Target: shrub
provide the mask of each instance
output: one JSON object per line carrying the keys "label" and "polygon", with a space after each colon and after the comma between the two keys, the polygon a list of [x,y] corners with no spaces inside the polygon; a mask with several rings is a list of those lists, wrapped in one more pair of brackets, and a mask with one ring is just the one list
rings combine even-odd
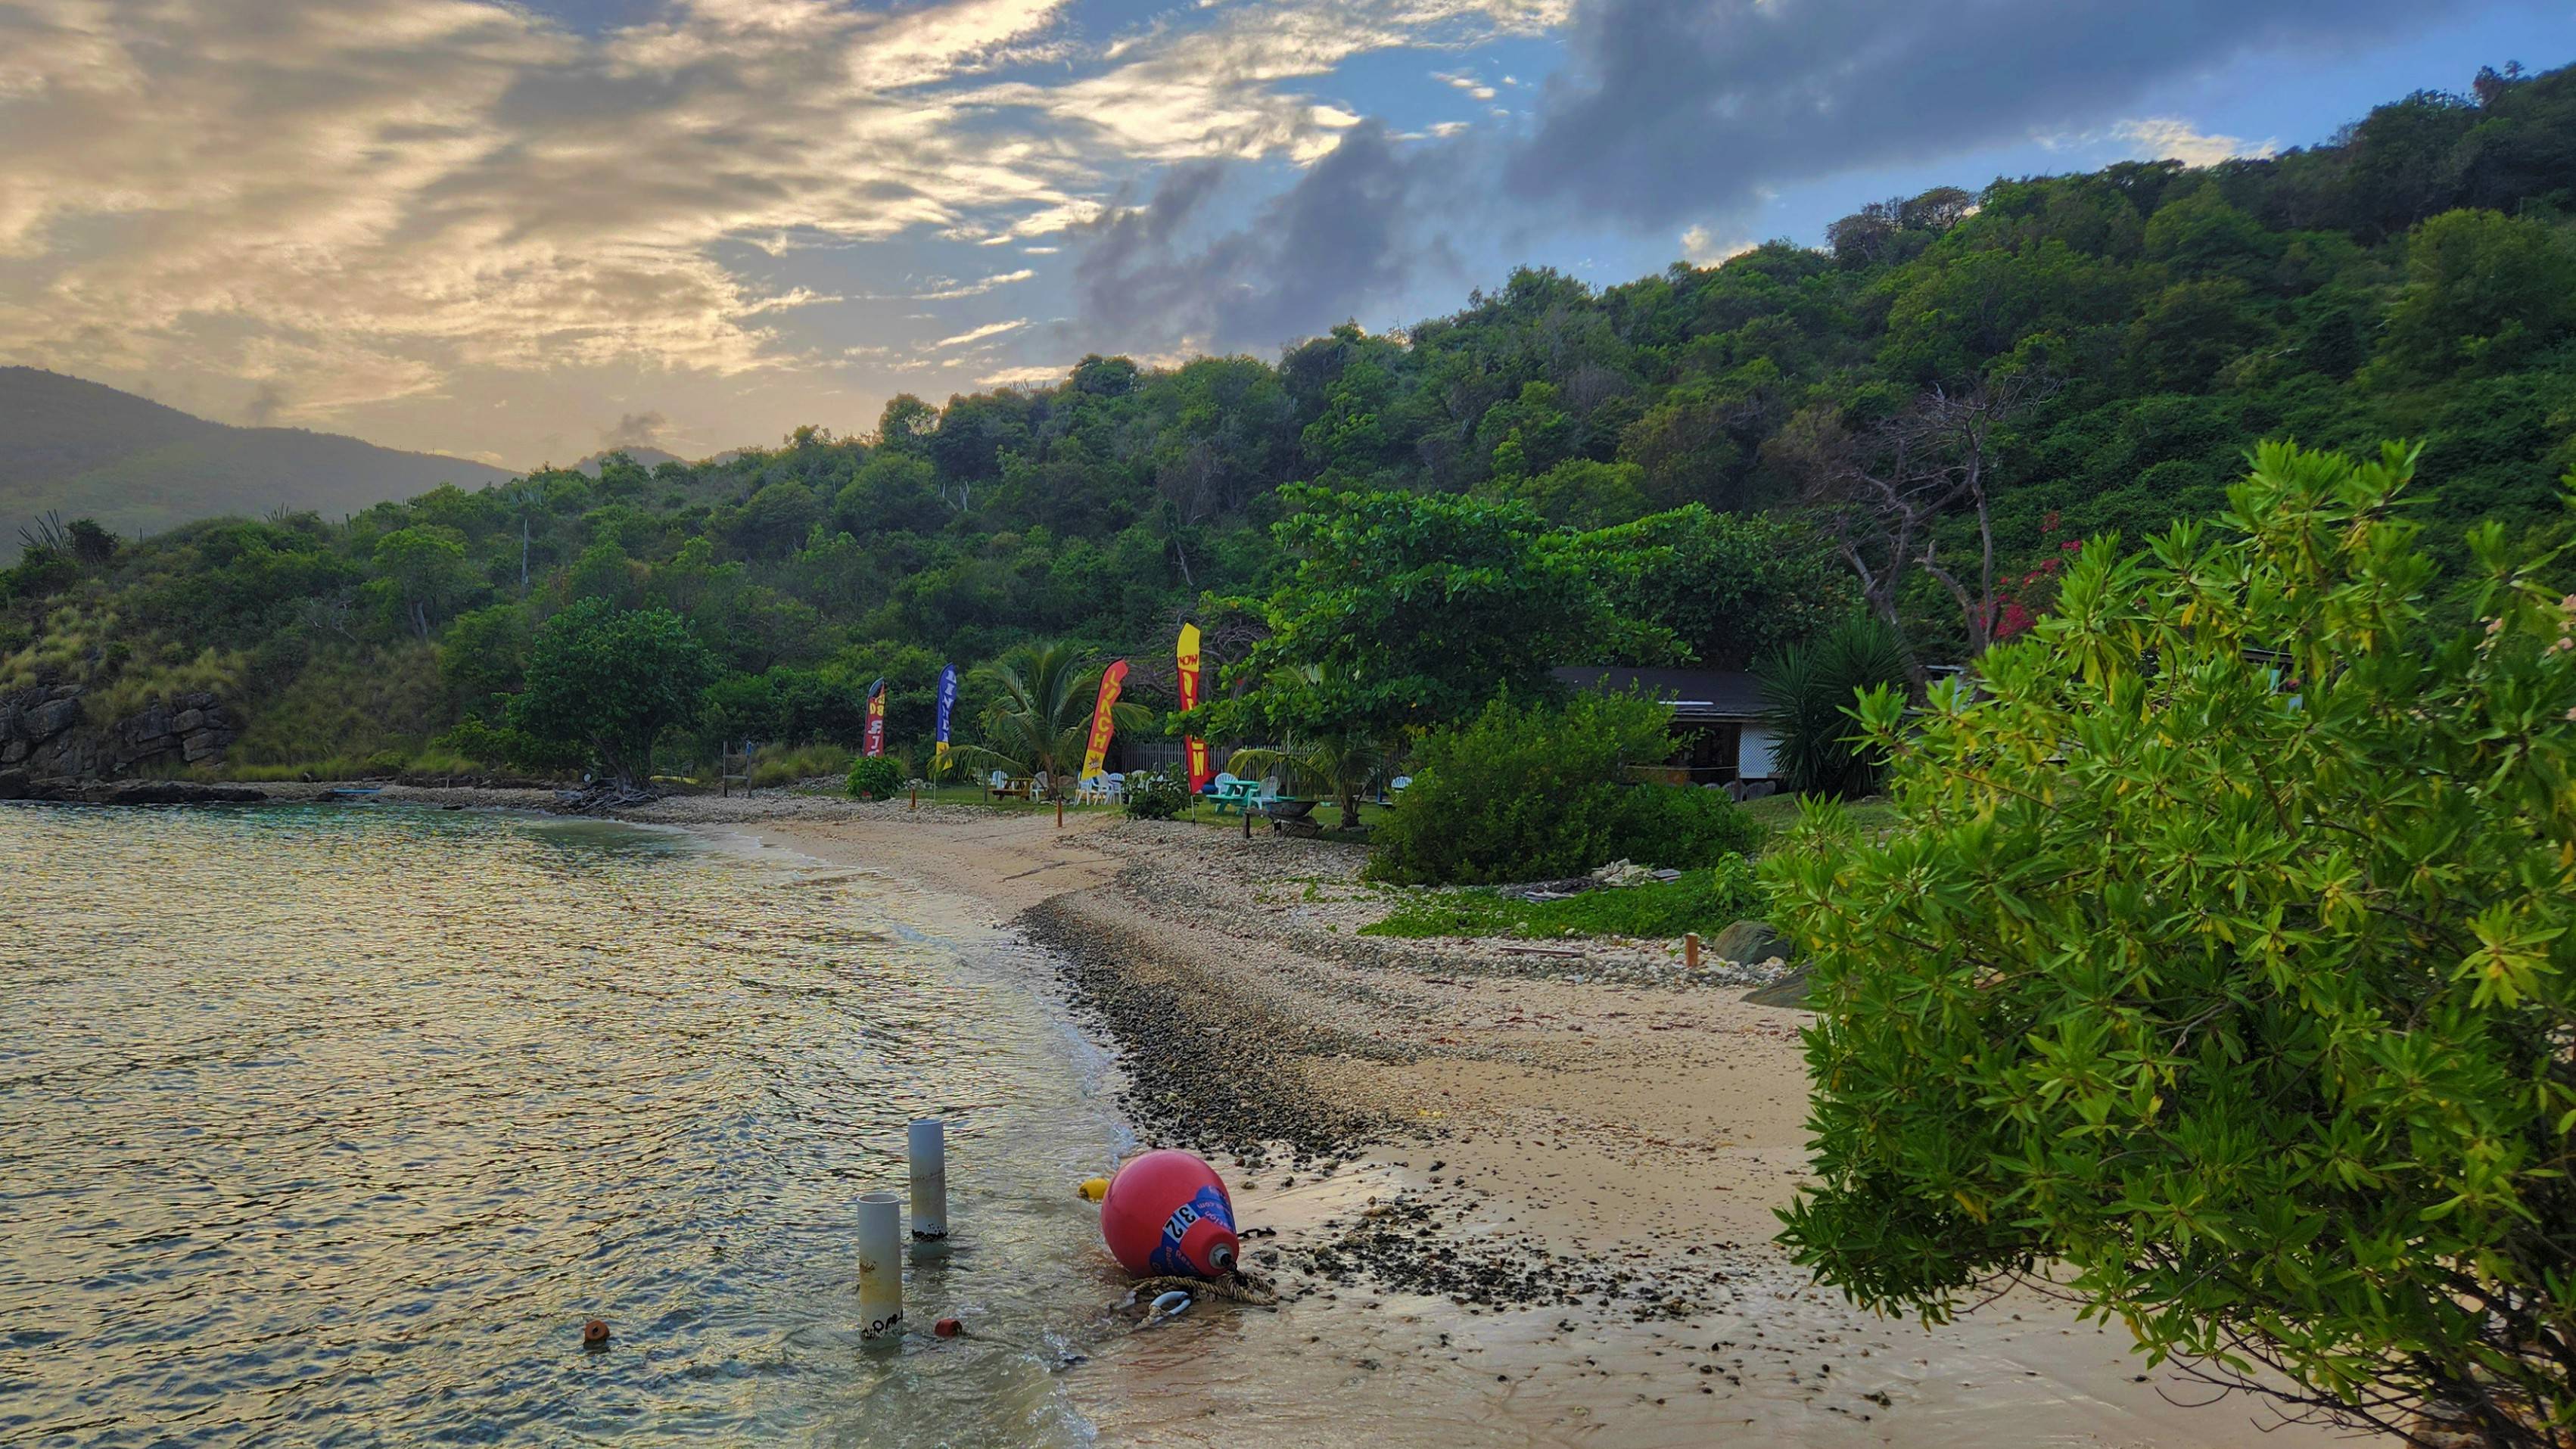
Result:
{"label": "shrub", "polygon": [[1570,877],[1621,857],[1646,865],[1691,868],[1749,849],[1759,832],[1741,810],[1717,791],[1634,782],[1635,767],[1664,763],[1675,751],[1669,707],[1641,698],[1584,695],[1562,704],[1517,707],[1498,701],[1464,726],[1432,733],[1423,740],[1412,784],[1375,832],[1369,871],[1374,878],[1412,883],[1471,884]]}
{"label": "shrub", "polygon": [[896,760],[882,756],[861,756],[851,762],[847,779],[847,791],[853,798],[866,799],[889,798],[902,784],[903,771]]}
{"label": "shrub", "polygon": [[547,774],[577,771],[586,756],[579,747],[539,740],[515,729],[497,728],[485,721],[470,716],[431,740],[431,747],[486,767],[505,766]]}
{"label": "shrub", "polygon": [[653,744],[663,732],[696,716],[702,691],[716,679],[719,666],[681,618],[665,609],[623,610],[600,598],[582,599],[548,621],[535,638],[524,691],[511,699],[507,712],[508,727],[551,745],[581,748],[620,782],[629,784],[649,776]]}
{"label": "shrub", "polygon": [[[848,747],[828,742],[817,742],[788,747],[762,748],[753,758],[751,781],[754,788],[777,788],[845,774],[857,756]],[[899,779],[911,777],[901,758],[890,753],[884,758],[895,767]]]}
{"label": "shrub", "polygon": [[2058,614],[1982,657],[1977,687],[1944,681],[1910,737],[1896,692],[1877,690],[1859,706],[1867,736],[1892,754],[1898,830],[1873,843],[1820,803],[1764,864],[1778,919],[1811,951],[1819,1023],[1807,1033],[1815,1183],[1783,1217],[1796,1257],[1865,1306],[1941,1317],[1993,1278],[2063,1263],[2094,1314],[2124,1321],[2145,1349],[2251,1384],[2259,1366],[2299,1402],[2385,1428],[2436,1423],[2488,1444],[2557,1445],[2576,1414],[2576,1139],[2576,688],[2576,610],[2509,557],[2498,524],[2469,535],[2483,576],[2462,602],[2477,622],[2454,631],[2428,625],[2419,531],[2390,513],[2414,459],[2393,447],[2375,464],[2266,444],[2216,528],[2186,522],[2126,559],[2112,538],[2091,542],[2066,578]]}
{"label": "shrub", "polygon": [[1406,898],[1383,919],[1361,928],[1358,934],[1393,937],[1502,936],[1557,938],[1568,935],[1670,938],[1693,932],[1713,935],[1740,919],[1763,917],[1768,905],[1750,864],[1741,856],[1728,856],[1712,868],[1686,872],[1677,881],[1588,891],[1560,899],[1534,902],[1513,899],[1485,889],[1428,892]]}
{"label": "shrub", "polygon": [[1906,668],[1901,644],[1893,629],[1875,616],[1853,614],[1812,642],[1785,647],[1759,662],[1756,671],[1766,709],[1765,722],[1775,735],[1774,756],[1790,791],[1850,797],[1867,794],[1874,786],[1884,758],[1853,744],[1858,727],[1850,712],[1860,691],[1903,680]]}
{"label": "shrub", "polygon": [[1151,820],[1173,819],[1188,811],[1191,801],[1187,782],[1175,774],[1161,772],[1130,773],[1126,778],[1124,812],[1128,818]]}

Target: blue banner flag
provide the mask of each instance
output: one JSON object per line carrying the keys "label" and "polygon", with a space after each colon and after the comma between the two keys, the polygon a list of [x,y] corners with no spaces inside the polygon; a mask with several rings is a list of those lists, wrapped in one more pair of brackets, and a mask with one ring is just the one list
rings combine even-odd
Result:
{"label": "blue banner flag", "polygon": [[937,694],[934,772],[944,772],[950,757],[950,727],[951,713],[957,691],[957,672],[952,662],[944,667],[939,680]]}

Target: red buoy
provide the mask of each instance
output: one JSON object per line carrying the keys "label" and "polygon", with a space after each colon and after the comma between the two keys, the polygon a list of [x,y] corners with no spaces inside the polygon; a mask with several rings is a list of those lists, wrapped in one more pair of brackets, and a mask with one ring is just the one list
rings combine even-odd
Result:
{"label": "red buoy", "polygon": [[1114,1175],[1102,1203],[1102,1229],[1108,1248],[1126,1270],[1138,1276],[1219,1276],[1233,1268],[1239,1248],[1230,1201],[1220,1177],[1203,1159],[1184,1151],[1167,1149],[1150,1152],[1128,1162]]}

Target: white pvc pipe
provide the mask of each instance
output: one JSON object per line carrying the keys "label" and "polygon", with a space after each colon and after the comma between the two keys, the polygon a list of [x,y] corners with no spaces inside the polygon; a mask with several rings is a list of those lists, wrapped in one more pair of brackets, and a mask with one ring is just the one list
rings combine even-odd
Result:
{"label": "white pvc pipe", "polygon": [[893,1339],[901,1330],[903,1254],[901,1227],[902,1204],[899,1195],[889,1190],[861,1194],[858,1210],[859,1295],[863,1340]]}
{"label": "white pvc pipe", "polygon": [[944,1155],[944,1124],[935,1118],[910,1122],[908,1133],[913,1238],[933,1241],[948,1236]]}

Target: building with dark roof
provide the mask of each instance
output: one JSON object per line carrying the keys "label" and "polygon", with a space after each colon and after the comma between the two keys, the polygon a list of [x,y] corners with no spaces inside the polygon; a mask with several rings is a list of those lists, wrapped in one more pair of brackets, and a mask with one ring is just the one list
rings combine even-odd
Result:
{"label": "building with dark roof", "polygon": [[1740,671],[1587,665],[1559,667],[1551,675],[1566,688],[1613,694],[1638,693],[1672,706],[1676,733],[1686,744],[1669,767],[1676,781],[1721,786],[1743,799],[1775,793],[1779,776],[1774,757],[1775,734],[1763,723],[1764,708],[1757,679]]}

